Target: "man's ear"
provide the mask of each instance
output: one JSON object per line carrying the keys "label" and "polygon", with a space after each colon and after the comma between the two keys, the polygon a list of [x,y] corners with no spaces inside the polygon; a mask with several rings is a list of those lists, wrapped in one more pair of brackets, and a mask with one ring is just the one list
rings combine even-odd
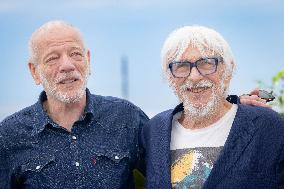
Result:
{"label": "man's ear", "polygon": [[226,77],[224,81],[227,86],[229,84],[231,79],[232,79],[232,75],[235,68],[235,65],[233,61],[227,66],[231,67],[228,69],[229,68],[225,68],[229,70],[226,70],[229,72],[227,73],[226,73],[225,77]]}
{"label": "man's ear", "polygon": [[90,50],[88,50],[87,53],[87,60],[90,65]]}
{"label": "man's ear", "polygon": [[[87,63],[90,68],[90,50],[88,50],[87,53]],[[91,69],[89,69],[89,75],[91,75]]]}
{"label": "man's ear", "polygon": [[36,71],[36,66],[31,62],[28,63],[28,64],[30,72],[36,84],[36,85],[40,85],[41,83],[40,77],[37,70]]}

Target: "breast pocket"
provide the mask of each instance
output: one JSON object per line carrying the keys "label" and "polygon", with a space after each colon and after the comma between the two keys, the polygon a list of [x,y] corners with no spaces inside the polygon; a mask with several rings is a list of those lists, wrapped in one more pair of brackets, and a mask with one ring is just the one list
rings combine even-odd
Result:
{"label": "breast pocket", "polygon": [[114,188],[118,188],[121,184],[127,182],[127,180],[132,172],[130,168],[130,156],[129,152],[121,152],[109,150],[107,151],[96,151],[93,158],[93,162],[94,172],[93,172],[98,179],[101,184],[110,186],[110,182]]}
{"label": "breast pocket", "polygon": [[40,188],[46,186],[51,185],[56,175],[55,172],[55,156],[54,156],[50,154],[44,154],[39,155],[36,155],[32,157],[23,164],[21,166],[21,175],[23,182],[27,187],[28,188],[36,188]]}

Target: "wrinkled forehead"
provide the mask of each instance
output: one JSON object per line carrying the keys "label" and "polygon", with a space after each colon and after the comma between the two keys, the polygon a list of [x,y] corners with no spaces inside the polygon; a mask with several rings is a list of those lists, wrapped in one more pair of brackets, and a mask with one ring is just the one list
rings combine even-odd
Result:
{"label": "wrinkled forehead", "polygon": [[213,49],[208,48],[208,46],[198,46],[198,47],[191,44],[188,44],[188,46],[180,50],[180,51],[177,55],[177,56],[171,58],[173,59],[168,61],[172,62],[170,61],[179,61],[184,60],[193,61],[197,60],[201,58],[216,57],[221,55]]}
{"label": "wrinkled forehead", "polygon": [[72,44],[78,47],[84,48],[83,47],[83,43],[82,38],[79,32],[70,27],[62,26],[57,26],[59,27],[55,27],[45,30],[41,31],[35,36],[34,43],[34,47],[35,45],[37,51],[42,51],[48,48],[55,46],[62,46],[66,44]]}

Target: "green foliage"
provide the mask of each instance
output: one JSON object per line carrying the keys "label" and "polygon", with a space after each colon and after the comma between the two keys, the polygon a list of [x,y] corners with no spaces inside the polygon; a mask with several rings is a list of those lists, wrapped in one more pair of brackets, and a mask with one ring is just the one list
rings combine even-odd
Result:
{"label": "green foliage", "polygon": [[284,69],[281,69],[276,75],[272,77],[272,83],[269,85],[264,84],[262,81],[257,81],[259,87],[262,88],[268,88],[272,90],[274,95],[275,95],[276,99],[272,102],[270,103],[275,109],[277,111],[283,116],[284,116]]}
{"label": "green foliage", "polygon": [[274,76],[273,77],[272,82],[274,85],[278,84],[281,80],[284,80],[284,69],[282,70],[281,70]]}

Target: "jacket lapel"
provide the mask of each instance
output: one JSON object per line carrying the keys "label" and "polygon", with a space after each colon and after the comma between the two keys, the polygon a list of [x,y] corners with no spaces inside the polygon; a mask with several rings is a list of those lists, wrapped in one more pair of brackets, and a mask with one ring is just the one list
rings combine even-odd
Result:
{"label": "jacket lapel", "polygon": [[222,179],[227,175],[229,171],[237,161],[243,152],[250,142],[254,134],[258,127],[253,126],[253,121],[254,117],[250,117],[249,113],[246,108],[246,107],[242,105],[238,105],[237,113],[230,132],[223,149],[220,154],[218,159],[215,163],[213,168],[203,187],[204,189],[209,188],[215,188]]}
{"label": "jacket lapel", "polygon": [[155,138],[152,145],[155,149],[156,150],[152,151],[153,159],[160,161],[153,161],[153,166],[155,170],[156,178],[156,180],[158,184],[156,187],[158,188],[162,186],[167,186],[165,187],[167,188],[163,187],[164,189],[169,188],[171,188],[171,162],[170,143],[171,139],[172,121],[174,114],[184,109],[182,104],[179,104],[174,110],[166,111],[162,118],[160,119],[160,123],[159,123],[155,126],[159,127],[155,136],[151,136]]}

